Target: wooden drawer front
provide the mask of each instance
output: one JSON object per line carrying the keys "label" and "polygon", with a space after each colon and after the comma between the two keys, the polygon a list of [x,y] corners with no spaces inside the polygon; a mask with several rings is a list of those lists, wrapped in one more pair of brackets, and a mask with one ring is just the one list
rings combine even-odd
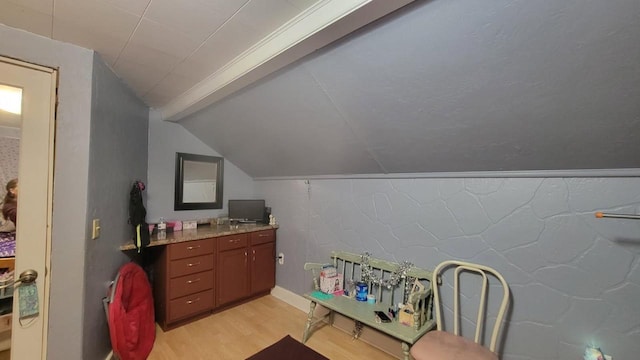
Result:
{"label": "wooden drawer front", "polygon": [[226,236],[218,238],[218,247],[219,251],[223,251],[245,247],[248,245],[248,238],[247,234],[240,234],[236,235]]}
{"label": "wooden drawer front", "polygon": [[212,309],[214,300],[213,289],[183,297],[170,301],[169,308],[169,322],[200,313]]}
{"label": "wooden drawer front", "polygon": [[196,273],[201,272],[212,269],[214,264],[214,258],[213,254],[171,261],[170,266],[169,274],[170,278],[174,278],[187,275]]}
{"label": "wooden drawer front", "polygon": [[6,314],[1,316],[0,317],[0,332],[2,332],[7,331],[12,329],[12,314]]}
{"label": "wooden drawer front", "polygon": [[275,231],[273,230],[265,230],[261,231],[250,233],[251,237],[251,245],[254,245],[266,243],[275,241]]}
{"label": "wooden drawer front", "polygon": [[213,253],[214,245],[213,239],[203,239],[205,240],[188,241],[188,242],[173,244],[170,245],[169,258],[171,260],[181,259],[184,258],[209,254]]}
{"label": "wooden drawer front", "polygon": [[174,299],[188,295],[208,290],[213,288],[213,282],[214,276],[212,270],[202,272],[181,277],[170,280],[169,291],[169,299]]}

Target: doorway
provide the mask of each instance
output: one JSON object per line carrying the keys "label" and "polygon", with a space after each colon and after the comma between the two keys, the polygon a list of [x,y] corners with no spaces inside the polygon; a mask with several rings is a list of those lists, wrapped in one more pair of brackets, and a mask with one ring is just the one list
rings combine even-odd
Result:
{"label": "doorway", "polygon": [[[53,147],[55,103],[55,94],[57,74],[55,70],[7,58],[0,57],[0,108],[0,137],[4,134],[6,138],[13,135],[13,141],[8,143],[18,147],[16,160],[17,166],[17,214],[15,222],[14,272],[13,276],[16,280],[27,270],[37,273],[36,281],[26,282],[14,288],[9,330],[5,328],[2,333],[10,335],[10,359],[44,359],[46,355],[46,348],[49,296],[49,277],[48,273],[51,235],[53,168]],[[5,173],[15,177],[16,169],[2,169],[0,175]],[[6,105],[11,98],[17,101],[11,106]],[[4,182],[0,187],[2,194],[6,192]],[[0,164],[7,167],[11,164]],[[3,329],[0,321],[0,332]]]}

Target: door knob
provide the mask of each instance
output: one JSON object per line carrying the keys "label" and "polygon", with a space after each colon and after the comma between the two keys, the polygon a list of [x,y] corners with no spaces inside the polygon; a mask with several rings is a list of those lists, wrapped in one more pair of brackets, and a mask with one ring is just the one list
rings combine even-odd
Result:
{"label": "door knob", "polygon": [[10,287],[14,287],[14,288],[20,285],[21,284],[26,284],[34,282],[37,279],[38,275],[37,271],[32,269],[29,269],[22,272],[19,277],[18,280],[12,281],[6,284],[0,286],[0,290],[3,289]]}

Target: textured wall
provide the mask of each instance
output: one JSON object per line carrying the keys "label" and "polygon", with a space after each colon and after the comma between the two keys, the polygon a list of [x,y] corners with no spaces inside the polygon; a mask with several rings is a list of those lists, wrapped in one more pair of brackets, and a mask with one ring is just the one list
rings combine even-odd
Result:
{"label": "textured wall", "polygon": [[81,359],[83,311],[84,307],[84,259],[87,228],[86,221],[89,150],[89,133],[91,114],[91,89],[93,58],[93,51],[68,44],[55,41],[23,31],[0,25],[0,54],[34,63],[59,69],[58,98],[55,153],[53,221],[51,247],[51,281],[47,354],[49,360],[66,359]]}
{"label": "textured wall", "polygon": [[149,126],[148,177],[149,181],[147,191],[147,222],[157,222],[161,216],[168,220],[194,220],[219,216],[227,213],[227,199],[251,198],[253,194],[253,180],[241,170],[226,159],[224,163],[223,200],[224,208],[217,210],[196,210],[174,211],[175,171],[175,156],[176,152],[190,153],[204,155],[221,156],[177,123],[151,120]]}
{"label": "textured wall", "polygon": [[301,180],[259,181],[257,193],[263,195],[271,205],[281,227],[278,231],[278,251],[285,252],[287,262],[278,268],[277,285],[299,293],[309,290],[312,281],[301,270],[305,261],[325,261],[330,250],[341,249],[360,253],[367,250],[375,256],[401,261],[408,260],[419,266],[433,268],[440,261],[451,258],[475,261],[491,266],[502,272],[511,287],[513,299],[503,351],[504,359],[580,359],[586,345],[592,341],[617,359],[637,358],[640,339],[640,222],[631,220],[595,219],[593,213],[598,210],[637,213],[640,209],[640,179],[636,178],[525,178],[521,179],[485,179],[311,180],[309,187]]}
{"label": "textured wall", "polygon": [[87,219],[87,226],[90,230],[92,219],[96,218],[101,220],[101,236],[95,240],[87,239],[86,245],[84,282],[85,296],[83,327],[83,359],[104,359],[111,349],[107,322],[101,300],[105,295],[108,283],[114,278],[120,266],[129,261],[126,255],[118,249],[121,244],[131,242],[132,230],[128,222],[129,193],[134,180],[139,179],[146,182],[147,167],[148,109],[103,62],[97,54],[94,58],[92,98],[92,108]]}

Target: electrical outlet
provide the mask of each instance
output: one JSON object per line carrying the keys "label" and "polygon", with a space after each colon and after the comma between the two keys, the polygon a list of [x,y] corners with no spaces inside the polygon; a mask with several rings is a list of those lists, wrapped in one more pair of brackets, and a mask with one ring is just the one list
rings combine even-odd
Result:
{"label": "electrical outlet", "polygon": [[278,263],[281,265],[285,264],[284,263],[284,252],[283,254],[282,252],[278,254]]}
{"label": "electrical outlet", "polygon": [[100,224],[100,219],[93,219],[92,224],[92,240],[93,240],[97,239],[100,235],[100,229],[101,231]]}

